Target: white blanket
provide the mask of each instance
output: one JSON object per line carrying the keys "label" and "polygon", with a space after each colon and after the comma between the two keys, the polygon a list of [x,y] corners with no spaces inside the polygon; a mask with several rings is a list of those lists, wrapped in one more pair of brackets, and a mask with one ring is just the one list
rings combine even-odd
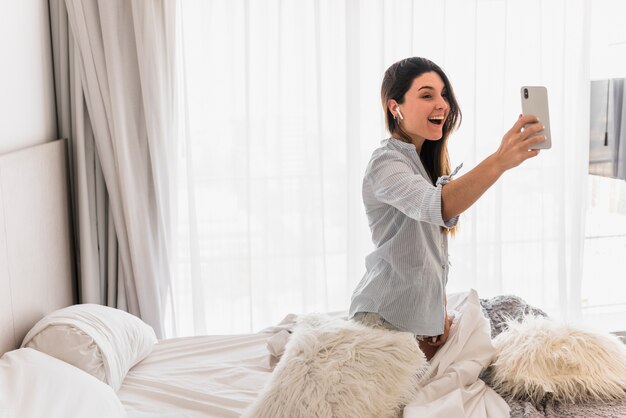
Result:
{"label": "white blanket", "polygon": [[[482,313],[479,298],[475,290],[448,295],[448,311],[455,315],[448,340],[432,359],[430,366],[420,383],[420,389],[417,397],[404,408],[404,418],[420,418],[424,417],[435,418],[500,418],[509,416],[509,406],[499,395],[478,378],[480,373],[491,363],[495,355],[495,349],[491,342],[491,332],[489,320]],[[268,349],[274,357],[278,357],[282,354],[289,335],[286,330],[294,327],[297,317],[291,314],[277,328],[267,330],[276,334],[268,340]]]}
{"label": "white blanket", "polygon": [[448,295],[448,309],[456,312],[448,341],[431,360],[431,364],[424,378],[420,383],[421,388],[416,399],[404,408],[404,418],[430,417],[435,418],[463,417],[470,418],[500,418],[509,416],[509,408],[504,400],[478,377],[481,371],[491,363],[495,354],[495,350],[491,342],[489,320],[483,316],[477,292],[473,290],[467,292]]}

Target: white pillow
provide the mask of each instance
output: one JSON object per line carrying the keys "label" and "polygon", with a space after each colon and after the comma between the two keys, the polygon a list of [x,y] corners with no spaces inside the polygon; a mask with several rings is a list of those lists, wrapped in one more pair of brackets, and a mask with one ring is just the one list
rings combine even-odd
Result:
{"label": "white pillow", "polygon": [[413,399],[418,388],[418,381],[427,365],[425,357],[411,333],[372,328],[359,323],[315,315],[307,315],[300,319],[291,336],[281,359],[264,388],[255,401],[242,416],[258,418],[293,417],[346,417],[373,418],[396,417],[404,405]]}
{"label": "white pillow", "polygon": [[502,395],[531,401],[538,405],[548,394],[556,401],[572,402],[602,401],[626,398],[626,346],[615,336],[558,323],[543,317],[528,316],[521,322],[511,320],[507,321],[507,330],[498,335],[493,342],[497,350],[496,359],[488,377],[494,389]]}
{"label": "white pillow", "polygon": [[124,408],[112,388],[73,366],[32,349],[24,348],[5,353],[0,360],[0,417],[41,418],[63,418],[76,417],[107,418],[126,417]]}
{"label": "white pillow", "polygon": [[21,346],[32,348],[64,361],[81,369],[108,384],[117,391],[129,369],[150,354],[157,340],[153,329],[138,318],[124,311],[96,304],[80,304],[54,311],[38,322],[28,333]]}

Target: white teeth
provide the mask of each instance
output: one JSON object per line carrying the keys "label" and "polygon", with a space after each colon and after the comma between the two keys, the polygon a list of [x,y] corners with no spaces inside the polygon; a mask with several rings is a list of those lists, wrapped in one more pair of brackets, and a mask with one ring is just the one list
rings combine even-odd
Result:
{"label": "white teeth", "polygon": [[427,119],[434,120],[442,120],[445,118],[442,116],[436,116],[434,117],[430,117]]}

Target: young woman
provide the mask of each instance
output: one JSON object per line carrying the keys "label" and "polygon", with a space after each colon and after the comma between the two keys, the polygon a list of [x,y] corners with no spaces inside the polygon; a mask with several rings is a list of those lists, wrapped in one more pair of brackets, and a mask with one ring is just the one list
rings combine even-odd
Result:
{"label": "young woman", "polygon": [[349,316],[371,326],[405,331],[414,333],[428,361],[447,340],[451,322],[447,314],[445,290],[449,270],[447,236],[454,233],[459,215],[471,206],[504,172],[537,155],[539,151],[530,149],[545,138],[540,133],[543,127],[535,116],[521,116],[504,136],[498,150],[465,175],[452,180],[460,166],[451,175],[447,147],[449,135],[460,125],[461,113],[448,78],[440,67],[425,58],[413,57],[397,62],[386,70],[382,84],[381,96],[387,127],[391,137],[382,141],[381,146],[373,152],[363,180],[363,198],[375,248],[366,258],[366,273],[353,293]]}

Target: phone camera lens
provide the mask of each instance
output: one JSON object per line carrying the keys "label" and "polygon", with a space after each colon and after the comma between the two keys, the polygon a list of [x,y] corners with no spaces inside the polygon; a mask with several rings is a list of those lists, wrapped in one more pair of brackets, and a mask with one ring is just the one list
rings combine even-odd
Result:
{"label": "phone camera lens", "polygon": [[525,98],[527,99],[529,95],[528,94],[528,90],[526,87],[524,90],[524,98]]}

